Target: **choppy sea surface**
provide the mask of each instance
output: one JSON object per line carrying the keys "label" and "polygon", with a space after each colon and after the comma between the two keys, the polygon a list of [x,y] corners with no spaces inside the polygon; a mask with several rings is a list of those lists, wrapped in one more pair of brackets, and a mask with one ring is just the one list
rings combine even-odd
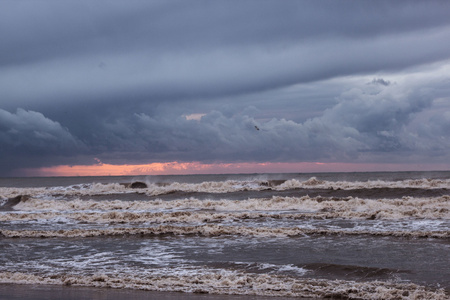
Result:
{"label": "choppy sea surface", "polygon": [[22,178],[0,178],[0,284],[42,284],[197,293],[324,298],[363,299],[450,299],[450,172],[391,172],[387,173],[339,173],[161,176]]}

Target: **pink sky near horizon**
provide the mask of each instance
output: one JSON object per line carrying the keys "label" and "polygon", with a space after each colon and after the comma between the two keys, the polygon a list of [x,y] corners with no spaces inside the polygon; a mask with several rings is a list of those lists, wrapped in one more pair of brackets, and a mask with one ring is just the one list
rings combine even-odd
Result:
{"label": "pink sky near horizon", "polygon": [[200,174],[220,174],[243,173],[303,173],[326,172],[354,172],[387,171],[431,171],[450,170],[450,165],[426,164],[409,164],[341,163],[305,162],[285,163],[277,163],[273,162],[257,163],[250,162],[242,163],[220,163],[206,164],[198,162],[175,162],[170,162],[130,165],[126,164],[122,165],[116,165],[100,163],[92,165],[62,165],[50,167],[27,169],[22,169],[20,172],[26,176],[115,176],[138,175],[177,175]]}

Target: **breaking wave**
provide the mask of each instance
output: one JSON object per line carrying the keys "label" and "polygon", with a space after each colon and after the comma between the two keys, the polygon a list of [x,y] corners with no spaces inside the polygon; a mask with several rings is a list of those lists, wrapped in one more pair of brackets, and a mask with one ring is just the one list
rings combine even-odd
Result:
{"label": "breaking wave", "polygon": [[100,183],[82,184],[63,187],[15,188],[17,187],[0,187],[0,194],[3,201],[8,198],[12,198],[18,195],[27,195],[35,197],[41,197],[46,195],[61,196],[84,196],[139,193],[151,196],[155,196],[179,192],[220,193],[228,193],[242,191],[257,191],[270,190],[279,191],[301,189],[332,189],[337,190],[341,189],[346,190],[384,188],[410,188],[433,189],[446,189],[450,187],[450,179],[421,179],[394,181],[385,181],[381,180],[367,181],[324,181],[313,177],[305,181],[295,179],[285,180],[260,180],[238,181],[234,180],[220,181],[207,181],[199,183],[183,183],[179,182],[165,183],[145,183],[146,188],[134,189],[129,187],[133,184],[121,183],[112,183],[104,184]]}
{"label": "breaking wave", "polygon": [[[0,187],[0,240],[4,252],[0,259],[0,283],[72,285],[199,293],[355,299],[448,299],[449,285],[446,258],[450,236],[450,175],[438,175],[446,179],[403,179],[431,175],[415,174],[352,174],[322,174],[325,180],[314,177],[304,180],[298,179],[301,175],[222,176],[214,175],[188,177],[151,177],[166,182],[135,181],[123,184],[117,181],[135,180],[130,177],[93,179],[104,183],[80,183],[92,178],[42,179],[19,182],[19,187]],[[280,177],[291,178],[287,180],[265,180]],[[354,178],[356,181],[338,181],[343,178]],[[383,179],[362,181],[370,177]]]}
{"label": "breaking wave", "polygon": [[301,279],[277,275],[247,273],[229,270],[204,269],[187,271],[183,274],[159,276],[150,274],[143,276],[136,275],[106,274],[101,273],[89,275],[54,274],[50,276],[30,274],[15,272],[0,272],[0,283],[66,285],[109,288],[123,288],[158,291],[220,294],[225,295],[244,295],[325,298],[356,299],[448,299],[444,289],[435,290],[414,284],[397,283],[380,281],[362,282],[339,280]]}
{"label": "breaking wave", "polygon": [[[126,211],[129,218],[139,218],[139,213],[152,212],[168,212],[182,210],[186,211],[197,210],[212,212],[275,212],[293,213],[316,218],[376,219],[400,219],[407,218],[450,219],[450,195],[431,198],[420,198],[404,197],[400,199],[365,199],[349,197],[343,198],[313,197],[306,196],[302,197],[285,197],[275,196],[271,198],[255,198],[244,200],[202,200],[194,198],[190,198],[166,201],[165,200],[135,201],[107,200],[103,201],[87,200],[50,200],[26,197],[12,208],[17,211],[30,212],[60,211],[65,212],[87,211],[91,212],[102,211],[112,211],[117,212]],[[6,216],[10,214],[0,214],[0,220]]]}
{"label": "breaking wave", "polygon": [[309,235],[362,235],[385,236],[424,238],[450,238],[450,232],[445,230],[441,231],[401,231],[397,230],[385,231],[359,230],[327,229],[313,229],[294,227],[282,228],[284,227],[262,227],[232,226],[208,224],[194,226],[186,225],[181,226],[177,225],[162,225],[133,228],[91,229],[47,230],[0,230],[0,236],[11,238],[27,238],[38,237],[42,238],[61,237],[67,238],[80,237],[124,236],[127,235],[148,236],[159,235],[188,235],[211,236],[221,236],[225,235],[244,236],[273,237],[291,237]]}

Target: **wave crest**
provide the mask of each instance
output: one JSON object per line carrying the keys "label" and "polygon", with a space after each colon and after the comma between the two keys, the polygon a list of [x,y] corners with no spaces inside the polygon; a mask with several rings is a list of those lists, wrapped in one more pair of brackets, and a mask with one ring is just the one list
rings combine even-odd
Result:
{"label": "wave crest", "polygon": [[275,191],[279,191],[301,189],[340,189],[347,190],[362,189],[385,188],[411,188],[434,189],[446,189],[450,187],[450,179],[421,179],[394,181],[384,181],[380,180],[370,181],[328,181],[320,180],[315,177],[312,177],[307,180],[303,181],[295,179],[283,180],[258,180],[238,181],[234,180],[220,181],[207,181],[199,183],[184,183],[180,182],[166,183],[146,183],[147,188],[135,189],[129,188],[130,184],[122,183],[111,183],[105,184],[101,183],[83,184],[60,187],[38,188],[22,188],[0,187],[0,193],[3,198],[12,198],[18,195],[29,195],[33,197],[64,196],[87,196],[102,195],[143,193],[149,196],[155,196],[178,192],[188,192],[211,193],[217,194],[244,191],[261,191],[269,189]]}
{"label": "wave crest", "polygon": [[55,274],[51,276],[47,276],[14,272],[0,272],[0,283],[69,285],[78,286],[139,289],[144,290],[218,294],[229,295],[233,294],[238,295],[272,296],[320,298],[361,299],[401,299],[405,298],[414,299],[448,299],[444,289],[434,290],[414,284],[395,283],[382,281],[364,282],[359,282],[339,280],[302,279],[266,274],[259,274],[243,273],[227,270],[218,271],[214,269],[189,272],[193,274],[165,276],[153,276],[149,273],[144,276],[133,275],[107,274],[101,273],[90,275]]}
{"label": "wave crest", "polygon": [[202,200],[194,198],[188,198],[168,201],[162,200],[140,201],[132,201],[110,200],[101,201],[76,199],[64,201],[60,200],[49,200],[33,198],[20,202],[13,207],[17,211],[26,211],[31,212],[54,211],[68,212],[81,211],[113,211],[144,212],[190,210],[202,210],[220,212],[289,212],[312,216],[316,218],[331,218],[388,219],[392,220],[406,218],[450,219],[450,196],[444,196],[432,198],[418,198],[404,197],[400,199],[366,199],[349,197],[343,198],[309,197],[286,197],[274,196],[270,198],[252,198],[245,200]]}
{"label": "wave crest", "polygon": [[384,231],[354,230],[350,231],[337,229],[312,229],[295,227],[291,228],[273,227],[261,227],[230,226],[220,225],[208,224],[193,226],[161,225],[152,227],[138,228],[122,228],[100,229],[41,230],[0,230],[0,235],[5,237],[14,238],[25,238],[38,237],[42,238],[61,237],[65,238],[82,237],[91,237],[110,236],[133,235],[143,236],[150,235],[188,235],[211,236],[233,235],[240,236],[284,237],[291,237],[309,235],[362,235],[385,236],[424,238],[450,238],[450,231]]}

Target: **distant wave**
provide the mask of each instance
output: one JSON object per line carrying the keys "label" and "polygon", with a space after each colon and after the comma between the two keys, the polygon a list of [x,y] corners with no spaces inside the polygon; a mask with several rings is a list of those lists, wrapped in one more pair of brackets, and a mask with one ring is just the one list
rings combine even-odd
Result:
{"label": "distant wave", "polygon": [[109,195],[126,193],[131,194],[136,193],[145,194],[149,196],[155,196],[178,192],[228,193],[240,191],[259,191],[270,190],[279,191],[301,189],[328,189],[337,190],[341,189],[346,190],[364,189],[385,188],[410,188],[433,189],[446,189],[450,188],[450,179],[413,179],[397,181],[386,181],[380,180],[360,182],[362,181],[324,181],[313,177],[305,181],[301,181],[296,179],[284,180],[263,180],[237,181],[233,180],[221,181],[208,181],[200,183],[183,183],[179,182],[167,183],[147,183],[147,188],[137,189],[139,190],[128,188],[129,184],[121,183],[112,183],[104,184],[98,183],[73,185],[64,187],[52,187],[26,188],[4,187],[0,187],[0,195],[2,195],[3,202],[5,198],[13,198],[19,195],[42,196],[42,195],[63,196]]}

